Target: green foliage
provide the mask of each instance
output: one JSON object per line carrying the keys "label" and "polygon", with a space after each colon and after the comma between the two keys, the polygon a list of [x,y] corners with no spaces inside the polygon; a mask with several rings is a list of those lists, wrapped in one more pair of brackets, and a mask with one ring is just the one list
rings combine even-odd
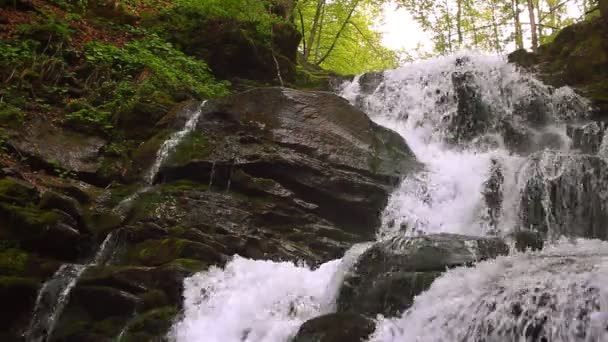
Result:
{"label": "green foliage", "polygon": [[305,62],[319,66],[343,74],[357,74],[369,71],[380,70],[395,67],[397,63],[396,53],[382,46],[382,35],[373,29],[374,24],[374,18],[381,14],[381,2],[372,0],[352,0],[328,1],[318,0],[298,3],[296,22],[304,38],[301,45]]}
{"label": "green foliage", "polygon": [[50,13],[44,13],[43,18],[39,21],[32,22],[27,24],[21,24],[18,28],[19,32],[26,38],[35,40],[43,44],[49,45],[62,43],[70,39],[73,32],[70,28],[68,23],[54,14]]}
{"label": "green foliage", "polygon": [[0,125],[11,126],[16,126],[21,125],[24,119],[24,115],[22,111],[18,108],[8,103],[0,102]]}
{"label": "green foliage", "polygon": [[[125,80],[115,87],[116,100],[124,104],[127,97],[132,99],[140,92],[150,96],[157,89],[174,94],[184,93],[188,95],[202,98],[223,95],[227,93],[227,84],[214,79],[205,63],[192,57],[186,55],[158,37],[153,35],[145,39],[132,42],[121,48],[99,42],[90,42],[85,49],[85,59],[102,82],[110,80]],[[137,78],[143,78],[136,87],[135,83]]]}
{"label": "green foliage", "polygon": [[207,0],[203,1],[197,0],[176,0],[172,6],[161,13],[162,18],[170,20],[165,24],[170,27],[175,26],[183,27],[187,29],[194,29],[200,24],[201,20],[216,19],[229,19],[242,22],[254,23],[259,33],[269,37],[271,31],[271,27],[274,23],[283,20],[271,13],[270,8],[273,2],[272,0]]}
{"label": "green foliage", "polygon": [[67,107],[69,113],[66,114],[64,122],[69,125],[77,129],[81,129],[86,131],[97,132],[101,131],[101,132],[110,130],[113,127],[111,123],[111,113],[97,109],[86,102],[81,100],[76,100],[69,103]]}

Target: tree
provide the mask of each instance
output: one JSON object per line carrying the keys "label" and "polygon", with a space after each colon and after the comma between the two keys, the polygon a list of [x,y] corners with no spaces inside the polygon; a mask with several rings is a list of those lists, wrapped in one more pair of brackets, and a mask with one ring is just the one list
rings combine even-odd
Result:
{"label": "tree", "polygon": [[396,66],[396,53],[382,46],[382,39],[381,34],[373,30],[374,18],[380,17],[382,9],[380,0],[300,0],[296,6],[296,21],[304,38],[301,44],[301,56],[304,62],[347,74],[354,74],[372,70],[384,69]]}

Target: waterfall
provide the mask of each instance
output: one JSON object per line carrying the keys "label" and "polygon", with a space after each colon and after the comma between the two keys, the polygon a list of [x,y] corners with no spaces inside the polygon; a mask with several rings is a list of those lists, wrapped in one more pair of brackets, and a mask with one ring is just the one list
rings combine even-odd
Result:
{"label": "waterfall", "polygon": [[108,234],[100,246],[96,254],[90,263],[86,264],[63,264],[50,279],[43,284],[38,294],[30,323],[25,336],[27,342],[38,342],[49,341],[55,327],[68,301],[72,289],[77,283],[79,278],[89,267],[107,264],[112,258],[115,246],[120,242],[120,231],[115,231]]}
{"label": "waterfall", "polygon": [[182,129],[174,133],[166,140],[163,143],[157,152],[155,161],[146,173],[145,180],[147,184],[153,184],[154,181],[161,167],[170,155],[184,138],[194,130],[202,113],[203,108],[207,101],[203,101],[201,105],[191,114]]}
{"label": "waterfall", "polygon": [[[109,264],[115,255],[122,238],[121,230],[115,230],[107,235],[91,261],[85,264],[64,264],[59,269],[41,288],[38,294],[29,327],[25,335],[27,342],[40,342],[49,340],[65,306],[68,302],[71,291],[77,283],[80,277],[89,267]],[[113,210],[117,214],[124,216],[129,209],[133,201],[137,199],[140,195],[149,191],[162,165],[183,139],[195,129],[206,101],[204,101],[197,109],[191,112],[183,128],[169,136],[167,140],[163,142],[157,153],[156,159],[145,175],[144,181],[146,185],[120,202]]]}
{"label": "waterfall", "polygon": [[[383,213],[377,239],[435,233],[452,233],[476,236],[497,236],[509,239],[519,230],[531,230],[546,238],[548,246],[541,252],[516,253],[479,263],[473,267],[451,269],[434,282],[430,289],[416,298],[412,307],[397,318],[378,320],[377,330],[370,339],[374,342],[419,341],[423,342],[576,341],[600,342],[608,340],[605,329],[608,323],[608,294],[604,285],[608,279],[608,243],[574,238],[578,236],[603,238],[608,224],[608,196],[604,190],[608,184],[608,167],[601,157],[581,153],[568,129],[589,120],[590,104],[569,88],[553,88],[518,70],[501,57],[459,54],[408,64],[396,70],[358,76],[342,86],[341,95],[367,113],[373,121],[401,134],[425,168],[416,174],[408,175],[392,194]],[[234,258],[224,269],[216,268],[197,274],[185,281],[184,317],[173,327],[172,338],[178,341],[288,342],[304,320],[333,311],[338,291],[330,283],[333,276],[349,269],[361,253],[355,247],[343,259],[331,261],[314,270],[292,264]],[[602,143],[597,148],[603,156],[605,140],[601,137],[587,140]],[[569,240],[558,239],[562,235],[571,236]],[[548,164],[560,162],[551,169]]]}

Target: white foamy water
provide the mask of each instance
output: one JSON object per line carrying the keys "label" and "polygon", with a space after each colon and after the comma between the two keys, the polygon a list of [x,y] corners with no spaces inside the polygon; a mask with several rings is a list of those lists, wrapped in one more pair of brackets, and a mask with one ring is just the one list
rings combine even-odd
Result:
{"label": "white foamy water", "polygon": [[[359,77],[344,86],[342,95],[354,104],[363,108],[374,121],[401,134],[420,161],[426,165],[426,170],[406,179],[393,194],[384,213],[384,223],[379,235],[434,233],[446,232],[482,236],[496,230],[508,233],[517,223],[516,209],[518,200],[517,173],[525,160],[520,154],[509,151],[505,145],[504,136],[495,130],[505,121],[514,126],[532,126],[524,121],[537,120],[520,109],[534,104],[547,114],[542,123],[529,128],[529,148],[542,149],[548,136],[557,141],[561,149],[568,150],[569,140],[565,133],[564,120],[584,116],[589,105],[569,88],[551,89],[533,78],[521,74],[501,57],[456,55],[418,62],[384,73],[382,82],[372,92],[362,93]],[[454,86],[454,78],[468,74],[466,85],[480,94],[479,101],[492,116],[486,120],[488,127],[475,133],[470,141],[455,144],[454,127],[451,123],[459,119],[457,93]],[[500,166],[504,179],[503,208],[498,228],[489,224],[483,195],[485,183],[488,179],[493,159]],[[467,119],[472,122],[485,120],[477,116]]]}
{"label": "white foamy water", "polygon": [[579,240],[575,245],[562,240],[541,253],[528,253],[502,257],[480,263],[474,268],[461,268],[450,270],[434,282],[429,290],[417,297],[414,304],[400,319],[380,319],[375,335],[371,338],[371,342],[450,342],[471,341],[497,342],[556,341],[604,342],[608,340],[607,328],[608,322],[608,242]]}
{"label": "white foamy water", "polygon": [[[397,234],[413,235],[444,232],[472,235],[506,235],[518,227],[522,184],[522,169],[530,153],[548,148],[568,152],[570,142],[565,133],[565,122],[585,116],[589,105],[569,88],[553,89],[528,76],[522,74],[500,57],[459,55],[426,60],[384,73],[382,81],[371,89],[360,85],[360,76],[344,86],[341,95],[367,112],[374,121],[401,134],[421,162],[425,164],[425,170],[407,177],[393,193],[383,214],[383,223],[378,233],[378,240]],[[381,319],[373,342],[526,341],[527,320],[510,317],[508,311],[517,303],[526,314],[535,317],[549,316],[550,337],[568,336],[554,341],[579,341],[571,335],[582,328],[589,339],[594,333],[592,327],[601,327],[606,316],[605,293],[596,285],[604,281],[608,259],[608,247],[603,243],[584,241],[573,247],[563,242],[538,254],[520,254],[484,262],[473,268],[453,269],[436,281],[429,291],[417,297],[413,308],[397,319]],[[364,248],[356,247],[340,260],[331,261],[314,270],[289,263],[249,260],[237,257],[222,269],[214,268],[185,280],[184,317],[173,327],[172,338],[178,341],[239,342],[288,342],[304,321],[335,310],[335,302],[344,273],[354,264]],[[473,89],[475,93],[468,109],[459,110],[457,83],[466,91]],[[579,307],[592,312],[582,325],[570,323]],[[539,304],[535,291],[548,293],[551,311]],[[524,330],[524,338],[516,334]]]}
{"label": "white foamy water", "polygon": [[207,101],[203,101],[201,105],[192,113],[190,115],[184,126],[181,130],[174,133],[166,140],[163,143],[157,152],[156,159],[146,174],[145,179],[146,183],[151,184],[153,183],[158,172],[166,160],[184,138],[195,129],[202,112],[202,110]]}
{"label": "white foamy water", "polygon": [[172,334],[173,340],[187,342],[223,342],[234,341],[251,342],[286,341],[296,333],[300,325],[310,318],[334,311],[335,299],[345,273],[368,246],[364,244],[355,246],[341,259],[328,262],[313,270],[305,266],[299,266],[289,262],[255,261],[236,256],[223,269],[215,267],[206,272],[199,273],[185,281],[185,306],[184,319],[175,325]]}

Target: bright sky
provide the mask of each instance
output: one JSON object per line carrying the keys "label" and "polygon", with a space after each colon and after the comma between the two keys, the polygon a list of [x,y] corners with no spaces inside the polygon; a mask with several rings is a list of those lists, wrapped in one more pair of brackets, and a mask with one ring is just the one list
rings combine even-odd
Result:
{"label": "bright sky", "polygon": [[424,32],[407,11],[402,8],[398,9],[395,3],[384,4],[384,18],[383,23],[379,26],[379,30],[384,34],[383,44],[388,48],[396,50],[403,49],[412,51],[420,44],[426,47],[430,47],[428,35]]}
{"label": "bright sky", "polygon": [[[383,44],[387,47],[394,50],[405,50],[411,53],[421,44],[422,50],[426,52],[431,51],[433,47],[428,33],[425,33],[408,12],[402,8],[398,9],[395,3],[384,4],[384,16],[377,29],[383,33]],[[568,14],[572,17],[579,18],[582,14],[575,1],[567,4]],[[526,9],[523,9],[521,17],[523,22],[528,22]],[[524,26],[525,41],[526,47],[530,45],[526,27]],[[515,46],[512,44],[505,49],[508,51],[514,50]]]}

